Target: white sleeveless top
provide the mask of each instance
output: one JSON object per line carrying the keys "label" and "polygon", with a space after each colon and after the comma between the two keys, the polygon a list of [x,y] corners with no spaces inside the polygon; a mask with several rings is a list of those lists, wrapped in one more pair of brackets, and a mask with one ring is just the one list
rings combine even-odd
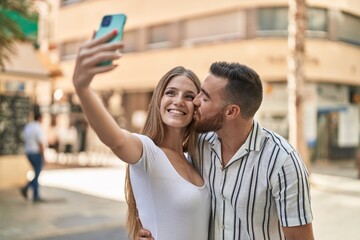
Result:
{"label": "white sleeveless top", "polygon": [[158,147],[154,143],[151,139],[144,135],[134,134],[142,141],[143,147],[143,153],[141,159],[136,164],[130,165],[130,178],[139,214],[140,219],[144,228],[151,231],[153,237],[157,240],[207,240],[210,214],[210,194],[205,184],[201,187],[196,186],[181,177],[172,165],[163,151]]}

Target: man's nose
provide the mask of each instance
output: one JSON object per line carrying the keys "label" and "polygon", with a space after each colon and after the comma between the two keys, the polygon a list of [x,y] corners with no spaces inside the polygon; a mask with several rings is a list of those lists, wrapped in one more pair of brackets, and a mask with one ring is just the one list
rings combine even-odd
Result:
{"label": "man's nose", "polygon": [[199,95],[197,95],[193,100],[193,104],[197,107],[201,106],[200,105]]}

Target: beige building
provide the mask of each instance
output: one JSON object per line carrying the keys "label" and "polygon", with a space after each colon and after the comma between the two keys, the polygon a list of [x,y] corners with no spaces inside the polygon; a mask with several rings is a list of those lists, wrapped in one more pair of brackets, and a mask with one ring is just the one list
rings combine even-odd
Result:
{"label": "beige building", "polygon": [[[98,76],[93,85],[100,95],[119,124],[135,132],[140,129],[153,89],[162,75],[171,68],[177,65],[182,65],[195,71],[202,80],[206,77],[210,64],[215,61],[231,61],[243,63],[253,68],[260,74],[265,86],[264,102],[256,117],[264,127],[268,127],[287,137],[288,132],[287,113],[287,92],[286,88],[287,70],[287,26],[288,0],[247,0],[237,1],[193,0],[151,0],[48,0],[47,21],[41,27],[45,40],[41,46],[47,49],[52,59],[60,63],[63,75],[54,80],[51,89],[57,97],[52,105],[47,107],[52,114],[69,117],[67,121],[79,126],[85,122],[72,87],[72,76],[77,52],[80,45],[92,36],[94,30],[98,28],[103,15],[114,13],[125,13],[127,17],[124,36],[124,55],[115,71]],[[355,150],[359,148],[360,124],[360,2],[356,0],[337,0],[331,1],[307,0],[307,30],[305,67],[306,93],[305,111],[304,115],[306,136],[313,159],[325,158],[335,160],[345,158],[355,158]],[[89,147],[87,143],[81,143],[83,150]]]}
{"label": "beige building", "polygon": [[[33,104],[39,104],[47,113],[52,101],[53,84],[57,77],[61,75],[61,70],[58,65],[54,63],[49,54],[48,35],[46,34],[47,28],[42,28],[42,26],[46,26],[50,19],[50,4],[43,1],[34,3],[39,14],[35,19],[26,19],[8,12],[8,17],[12,16],[17,22],[25,35],[29,41],[27,42],[18,42],[14,44],[13,53],[0,71],[0,177],[0,188],[6,188],[20,185],[26,181],[26,174],[30,166],[24,154],[22,134],[24,125],[28,122],[31,112]],[[48,113],[46,115],[44,123],[44,128],[49,125]],[[35,39],[38,44],[34,44]]]}
{"label": "beige building", "polygon": [[[131,130],[137,130],[146,109],[152,90],[161,76],[168,70],[177,65],[183,65],[194,70],[204,80],[211,62],[222,60],[240,62],[252,67],[260,74],[265,86],[265,100],[257,116],[263,126],[273,129],[286,137],[288,133],[287,114],[287,92],[286,88],[287,70],[287,26],[288,0],[200,1],[187,0],[179,1],[109,0],[105,1],[97,0],[64,0],[59,6],[53,42],[57,47],[58,54],[64,73],[64,79],[58,81],[56,87],[66,92],[73,92],[71,81],[75,57],[80,44],[91,37],[93,31],[98,27],[103,15],[113,13],[125,13],[128,17],[123,38],[125,43],[124,56],[120,61],[120,67],[113,72],[99,76],[94,83],[94,87],[104,96],[120,123]],[[359,147],[360,129],[359,111],[360,78],[360,2],[356,0],[341,0],[331,1],[307,0],[307,34],[305,63],[306,97],[304,120],[307,142],[313,153],[312,159],[324,158],[331,159],[354,158],[355,150]],[[117,101],[110,101],[112,96],[116,96]]]}

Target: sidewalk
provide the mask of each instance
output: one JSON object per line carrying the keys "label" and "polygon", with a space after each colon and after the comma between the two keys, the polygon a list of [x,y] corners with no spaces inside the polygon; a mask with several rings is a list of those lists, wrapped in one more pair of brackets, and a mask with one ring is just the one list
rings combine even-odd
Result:
{"label": "sidewalk", "polygon": [[330,192],[337,192],[345,194],[356,195],[360,197],[360,179],[358,179],[358,173],[354,161],[339,161],[335,162],[323,161],[318,161],[317,163],[312,165],[311,172],[312,173],[310,179],[313,188],[314,188]]}
{"label": "sidewalk", "polygon": [[[40,178],[42,196],[49,201],[43,203],[35,204],[25,201],[21,196],[18,189],[0,190],[0,240],[88,240],[107,239],[105,240],[127,239],[125,228],[126,205],[124,201],[123,186],[125,170],[123,166],[102,168],[80,168],[52,169],[44,170]],[[329,166],[316,164],[311,170],[311,180],[316,228],[314,228],[318,240],[333,239],[331,235],[337,236],[330,231],[342,231],[338,235],[342,236],[346,233],[352,231],[356,237],[360,235],[358,228],[354,227],[360,224],[358,220],[360,205],[360,182],[357,178],[357,173],[354,168],[341,166]],[[335,198],[339,196],[346,199],[346,205],[350,207],[342,210]],[[341,225],[338,220],[343,219],[344,230],[338,229]],[[351,217],[354,213],[357,218]],[[352,221],[351,225],[345,222]],[[344,211],[348,214],[344,217]],[[328,217],[329,212],[333,215]],[[342,238],[350,240],[352,238]],[[335,214],[343,214],[339,216]]]}
{"label": "sidewalk", "polygon": [[[116,229],[116,235],[111,238],[102,238],[105,239],[127,239],[125,229],[126,203],[120,200],[123,195],[123,189],[120,187],[121,181],[118,181],[122,169],[118,167],[116,168],[64,169],[54,170],[44,170],[40,179],[41,187],[41,193],[46,202],[34,204],[30,201],[25,201],[20,194],[18,189],[0,190],[0,240],[22,240],[71,239],[66,236],[75,235],[79,235],[83,233],[90,233],[102,230],[107,230]],[[89,237],[73,239],[89,239]],[[62,237],[64,238],[53,238],[54,236]],[[114,179],[115,174],[119,176]],[[92,239],[101,239],[98,237]],[[101,181],[104,176],[106,177]]]}

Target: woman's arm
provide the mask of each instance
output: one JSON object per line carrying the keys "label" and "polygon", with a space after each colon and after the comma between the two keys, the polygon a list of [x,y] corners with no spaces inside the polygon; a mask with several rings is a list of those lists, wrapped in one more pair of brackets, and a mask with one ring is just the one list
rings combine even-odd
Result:
{"label": "woman's arm", "polygon": [[75,69],[73,77],[73,83],[77,94],[81,103],[83,111],[90,125],[99,137],[102,142],[106,145],[122,160],[128,163],[135,163],[140,159],[142,152],[142,145],[140,140],[129,132],[120,128],[116,122],[106,109],[101,100],[90,86],[91,83],[95,75],[99,73],[104,73],[114,69],[118,66],[114,64],[103,66],[97,65],[104,61],[120,59],[121,55],[115,51],[123,47],[122,42],[111,43],[107,43],[107,41],[117,34],[115,31],[98,39],[94,39],[86,43],[81,46],[77,57]]}

